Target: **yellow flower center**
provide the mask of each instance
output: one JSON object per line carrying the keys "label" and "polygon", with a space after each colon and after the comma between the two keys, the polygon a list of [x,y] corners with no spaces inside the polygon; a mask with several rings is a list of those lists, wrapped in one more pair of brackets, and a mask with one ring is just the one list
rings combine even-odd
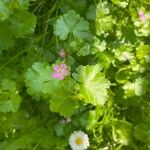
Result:
{"label": "yellow flower center", "polygon": [[79,145],[83,144],[83,139],[81,137],[77,137],[75,141],[76,144]]}

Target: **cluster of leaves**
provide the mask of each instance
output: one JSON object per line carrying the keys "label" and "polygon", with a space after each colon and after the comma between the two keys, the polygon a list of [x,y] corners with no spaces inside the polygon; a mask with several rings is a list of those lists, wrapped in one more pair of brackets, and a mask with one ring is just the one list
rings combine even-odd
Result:
{"label": "cluster of leaves", "polygon": [[[147,0],[137,0],[133,1],[125,0],[92,0],[8,0],[1,0],[0,3],[0,149],[7,150],[40,150],[38,149],[47,150],[51,149],[62,150],[70,149],[68,143],[68,138],[73,131],[82,130],[88,134],[90,141],[90,149],[95,150],[101,150],[105,149],[114,150],[150,150],[150,144],[150,78],[149,74],[150,68],[150,5]],[[52,76],[54,65],[67,64],[69,73],[62,81]],[[142,20],[139,15],[139,11],[142,11],[145,18]],[[65,52],[63,56],[58,53],[61,51]]]}

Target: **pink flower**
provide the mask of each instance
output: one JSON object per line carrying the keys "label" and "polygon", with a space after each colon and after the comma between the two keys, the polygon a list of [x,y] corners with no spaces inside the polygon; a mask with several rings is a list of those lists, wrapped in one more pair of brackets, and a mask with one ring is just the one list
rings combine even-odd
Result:
{"label": "pink flower", "polygon": [[54,72],[52,73],[52,77],[57,79],[62,80],[67,76],[68,76],[69,72],[68,68],[66,64],[61,64],[59,65],[54,65],[53,68]]}
{"label": "pink flower", "polygon": [[59,56],[63,57],[63,59],[66,55],[65,51],[63,49],[58,52]]}
{"label": "pink flower", "polygon": [[138,11],[139,17],[141,21],[145,21],[146,19],[145,15],[143,11]]}

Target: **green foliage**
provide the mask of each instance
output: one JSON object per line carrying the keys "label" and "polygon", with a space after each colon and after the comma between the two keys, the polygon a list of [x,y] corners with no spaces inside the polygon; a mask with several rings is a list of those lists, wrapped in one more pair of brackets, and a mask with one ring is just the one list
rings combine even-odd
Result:
{"label": "green foliage", "polygon": [[12,35],[11,30],[7,23],[0,23],[0,50],[7,49],[14,45],[14,44],[13,33]]}
{"label": "green foliage", "polygon": [[[150,94],[150,45],[149,41],[150,33],[150,3],[146,0],[102,0],[104,1],[76,0],[0,0],[0,150],[70,150],[69,141],[70,135],[75,131],[83,131],[88,135],[90,143],[89,149],[94,150],[150,150],[150,106],[149,102]],[[61,80],[59,76],[66,76]]]}
{"label": "green foliage", "polygon": [[30,95],[36,96],[38,97],[43,96],[47,96],[51,94],[55,88],[56,87],[57,87],[59,82],[56,80],[55,80],[51,77],[52,71],[51,67],[46,63],[36,62],[32,65],[32,68],[29,68],[26,74],[25,75],[25,79],[26,85],[28,89],[27,90]]}
{"label": "green foliage", "polygon": [[[75,110],[76,109],[78,105],[77,104],[77,99],[75,97],[74,90],[75,92],[74,86],[75,88],[76,82],[74,80],[70,79],[71,80],[67,80],[60,84],[58,88],[56,89],[54,93],[52,93],[52,96],[50,100],[50,109],[51,111],[61,113],[59,114],[65,117],[69,117],[74,114]],[[67,84],[67,88],[66,86]]]}
{"label": "green foliage", "polygon": [[90,103],[94,105],[104,105],[108,97],[107,92],[108,87],[109,89],[109,82],[105,79],[103,74],[101,72],[100,74],[100,69],[98,65],[94,65],[96,66],[79,66],[77,69],[77,73],[74,73],[73,76],[78,83],[77,89],[79,92],[79,97],[81,100],[82,98],[85,103]]}
{"label": "green foliage", "polygon": [[132,144],[133,136],[132,138],[133,133],[132,135],[133,129],[132,124],[126,121],[120,120],[122,121],[118,120],[114,120],[112,124],[113,124],[113,136],[115,141],[116,139],[116,141],[125,145]]}
{"label": "green foliage", "polygon": [[11,26],[12,29],[16,37],[24,37],[26,35],[30,34],[34,32],[34,30],[36,23],[36,17],[27,11],[16,11],[10,20]]}
{"label": "green foliage", "polygon": [[56,25],[54,26],[55,30],[55,32],[54,32],[57,37],[58,35],[61,40],[66,40],[68,36],[69,32],[71,35],[72,33],[75,38],[79,38],[79,37],[84,39],[87,40],[91,39],[89,31],[89,25],[87,21],[86,21],[81,17],[77,14],[76,13],[75,11],[69,11],[68,13],[63,16],[62,16],[56,21]]}
{"label": "green foliage", "polygon": [[149,48],[150,50],[150,45],[140,45],[137,49],[137,54],[136,54],[138,59],[141,61],[139,62],[143,64],[144,63],[149,63],[150,61],[150,53]]}
{"label": "green foliage", "polygon": [[91,50],[91,45],[87,42],[81,39],[77,39],[76,41],[72,41],[69,45],[69,52],[76,52],[78,56],[85,56],[89,54]]}
{"label": "green foliage", "polygon": [[149,126],[150,128],[150,123],[148,122],[144,122],[146,123],[139,123],[139,124],[135,126],[134,130],[134,134],[137,139],[140,140],[145,143],[149,144],[150,142],[150,130]]}
{"label": "green foliage", "polygon": [[18,38],[19,37],[23,37],[26,35],[28,35],[34,32],[34,30],[36,23],[36,16],[35,16],[31,13],[28,11],[29,1],[30,0],[14,0],[10,1],[4,0],[6,1],[0,1],[0,50],[7,49],[13,46],[14,44],[14,36]]}
{"label": "green foliage", "polygon": [[6,80],[2,80],[1,82],[0,95],[0,111],[3,112],[15,112],[19,109],[21,98],[18,93],[18,90],[16,88],[15,82],[5,79]]}
{"label": "green foliage", "polygon": [[115,18],[112,18],[111,14],[110,16],[110,9],[107,2],[101,2],[97,4],[96,7],[93,5],[91,5],[89,6],[89,10],[87,14],[86,14],[88,19],[93,20],[95,20],[96,34],[96,35],[100,35],[108,32],[112,30],[113,26],[113,25],[115,22]]}

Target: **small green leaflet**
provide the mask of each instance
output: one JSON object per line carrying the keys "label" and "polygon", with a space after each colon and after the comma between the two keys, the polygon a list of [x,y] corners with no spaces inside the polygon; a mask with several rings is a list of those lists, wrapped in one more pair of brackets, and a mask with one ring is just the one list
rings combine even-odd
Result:
{"label": "small green leaflet", "polygon": [[4,80],[3,79],[1,83],[0,94],[0,112],[16,112],[18,109],[20,105],[21,98],[18,93],[18,90],[16,88],[15,82],[5,79]]}
{"label": "small green leaflet", "polygon": [[99,65],[91,66],[87,65],[89,66],[79,66],[76,71],[77,71],[77,73],[73,73],[73,76],[76,81],[79,82],[77,89],[77,90],[79,93],[79,98],[85,102],[86,103],[90,103],[94,105],[104,105],[107,100],[108,96],[107,91],[107,89],[109,89],[110,82],[106,80],[104,76],[100,71]]}
{"label": "small green leaflet", "polygon": [[89,23],[86,21],[81,17],[77,14],[76,13],[76,12],[72,10],[70,11],[64,15],[59,17],[59,19],[57,19],[56,24],[54,26],[54,34],[59,37],[60,40],[66,40],[69,34],[74,34],[72,35],[76,38],[82,38],[86,40],[90,40],[91,39],[91,35],[89,31]]}

